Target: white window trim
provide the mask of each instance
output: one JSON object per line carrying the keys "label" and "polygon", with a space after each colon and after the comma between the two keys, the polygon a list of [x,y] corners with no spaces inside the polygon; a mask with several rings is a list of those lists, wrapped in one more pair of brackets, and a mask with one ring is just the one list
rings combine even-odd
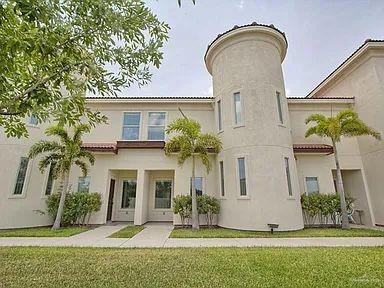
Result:
{"label": "white window trim", "polygon": [[[143,123],[142,115],[142,111],[123,111],[122,114],[121,125],[120,141],[140,141],[142,138],[142,121]],[[124,117],[125,113],[139,113],[140,115],[139,128],[139,132],[138,139],[123,139],[124,126]]]}
{"label": "white window trim", "polygon": [[16,186],[16,183],[20,167],[20,161],[22,157],[29,158],[26,156],[21,156],[20,155],[19,160],[17,167],[16,174],[13,178],[13,184],[10,191],[8,199],[21,199],[26,198],[26,191],[27,191],[30,179],[30,176],[32,168],[34,161],[34,159],[29,159],[27,169],[21,194],[13,194]]}
{"label": "white window trim", "polygon": [[[168,124],[168,112],[166,111],[147,111],[146,115],[147,119],[146,128],[146,141],[166,141],[168,138],[166,133],[165,132],[166,129]],[[164,133],[164,139],[162,140],[155,140],[149,139],[149,126],[155,126],[153,125],[149,125],[149,114],[151,113],[165,113]],[[157,125],[157,127],[160,127],[160,125]]]}
{"label": "white window trim", "polygon": [[[277,124],[280,126],[285,127],[286,119],[283,107],[282,93],[277,89],[275,91],[276,106],[277,112]],[[280,118],[280,111],[281,113],[281,121]],[[277,97],[277,94],[279,94],[279,97]]]}
{"label": "white window trim", "polygon": [[[137,182],[137,178],[123,178],[121,179],[120,192],[121,190],[120,200],[118,204],[118,211],[133,211],[136,209],[134,208],[122,208],[123,193],[124,181],[136,181],[136,194],[135,200],[137,197],[137,189],[138,187]],[[135,206],[136,208],[136,204],[135,202]]]}
{"label": "white window trim", "polygon": [[[236,179],[237,185],[236,183],[237,191],[237,199],[250,199],[249,182],[248,164],[248,160],[249,155],[245,154],[237,154],[239,155],[235,155],[235,159],[236,175]],[[240,192],[241,192],[240,185],[240,179],[239,170],[238,159],[240,158],[244,158],[245,172],[246,179],[245,183],[246,189],[246,195],[241,195]]]}
{"label": "white window trim", "polygon": [[[220,96],[216,102],[216,106],[217,112],[216,111],[217,119],[217,129],[218,133],[224,132],[223,131],[223,100]],[[219,101],[220,103],[220,113],[219,112]],[[220,127],[220,119],[221,121],[221,130]],[[220,117],[219,118],[219,113],[220,115]]]}
{"label": "white window trim", "polygon": [[[226,199],[227,193],[225,192],[227,192],[225,188],[225,182],[226,184],[225,178],[226,180],[225,173],[225,164],[223,159],[218,159],[218,164],[219,184],[218,183],[219,191],[219,199]],[[222,186],[221,177],[223,176],[224,180],[224,195],[222,195]],[[223,175],[222,174],[221,176],[220,162],[224,163],[223,164]]]}
{"label": "white window trim", "polygon": [[[245,125],[245,111],[244,98],[241,89],[237,90],[232,91],[231,98],[231,103],[232,101],[231,107],[232,107],[231,111],[232,115],[232,126],[233,128],[237,128],[244,127]],[[242,122],[240,123],[236,123],[236,114],[235,101],[234,97],[236,93],[239,93],[240,97],[241,108],[241,112]]]}
{"label": "white window trim", "polygon": [[305,194],[308,195],[309,195],[308,192],[306,178],[315,178],[317,179],[317,183],[319,191],[318,194],[322,194],[320,192],[320,184],[319,177],[317,176],[311,176],[307,175],[305,176],[304,177],[304,184]]}
{"label": "white window trim", "polygon": [[[153,181],[153,197],[152,206],[155,211],[163,211],[167,212],[172,211],[173,207],[174,188],[174,183],[172,178],[164,178],[158,177],[160,178],[155,178]],[[157,208],[155,207],[156,195],[156,182],[159,181],[170,181],[171,183],[171,207],[169,208]]]}
{"label": "white window trim", "polygon": [[[292,165],[294,157],[293,158],[288,155],[283,155],[283,171],[285,178],[285,183],[286,187],[287,197],[288,200],[292,200],[296,199],[295,191],[294,187],[293,176],[292,172],[294,167]],[[292,195],[289,195],[289,191],[288,180],[286,172],[286,167],[285,158],[288,158],[288,162],[290,175],[289,176],[290,180],[291,188]]]}
{"label": "white window trim", "polygon": [[[50,173],[51,165],[52,165],[51,163],[44,173],[43,190],[42,188],[41,198],[44,199],[49,198],[47,197],[51,195],[45,195],[46,187],[48,183],[49,171]],[[54,191],[57,179],[53,179],[52,186],[51,196],[54,192]]]}

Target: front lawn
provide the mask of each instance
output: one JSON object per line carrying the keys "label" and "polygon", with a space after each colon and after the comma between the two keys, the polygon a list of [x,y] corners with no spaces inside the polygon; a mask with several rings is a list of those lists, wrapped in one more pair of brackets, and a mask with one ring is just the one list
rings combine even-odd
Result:
{"label": "front lawn", "polygon": [[222,228],[202,228],[197,231],[187,228],[182,229],[174,229],[169,238],[272,238],[295,237],[384,237],[384,231],[369,229],[354,228],[347,230],[343,230],[339,228],[306,228],[302,230],[285,232],[275,232],[271,235],[270,232],[250,231],[237,230]]}
{"label": "front lawn", "polygon": [[7,247],[0,249],[0,287],[166,287],[330,287],[384,287],[384,248],[213,248],[153,249],[67,248]]}
{"label": "front lawn", "polygon": [[142,231],[145,228],[142,226],[128,226],[116,232],[109,236],[109,238],[131,238],[135,235]]}
{"label": "front lawn", "polygon": [[0,230],[0,237],[67,237],[75,235],[90,230],[86,227],[64,227],[57,230],[52,230],[51,227],[35,227],[33,228],[26,228],[14,229]]}

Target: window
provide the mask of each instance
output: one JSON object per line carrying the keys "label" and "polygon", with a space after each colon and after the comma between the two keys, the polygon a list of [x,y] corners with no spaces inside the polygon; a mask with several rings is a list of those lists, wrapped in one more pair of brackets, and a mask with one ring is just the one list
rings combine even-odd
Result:
{"label": "window", "polygon": [[225,196],[225,192],[224,183],[225,185],[224,178],[224,170],[223,161],[221,161],[219,162],[220,176],[220,182],[221,196],[223,197]]}
{"label": "window", "polygon": [[[203,193],[203,177],[195,177],[195,188],[196,194],[197,196],[201,196]],[[190,194],[192,194],[192,178],[190,178]]]}
{"label": "window", "polygon": [[241,97],[240,93],[234,93],[234,100],[235,120],[235,124],[238,125],[243,124],[242,108],[242,104]]}
{"label": "window", "polygon": [[283,119],[282,106],[281,100],[281,96],[280,92],[278,92],[276,91],[277,104],[278,110],[279,121],[282,125],[284,123]]}
{"label": "window", "polygon": [[149,112],[148,115],[149,120],[148,125],[148,140],[164,140],[165,138],[165,121],[166,113],[164,112]]}
{"label": "window", "polygon": [[294,195],[292,193],[292,186],[290,172],[289,162],[289,158],[287,157],[284,158],[285,163],[285,167],[287,180],[288,190],[288,195],[290,196]]}
{"label": "window", "polygon": [[128,208],[132,209],[135,208],[136,194],[136,188],[137,184],[136,180],[132,179],[133,180],[124,180],[123,183],[123,190],[122,197],[121,208]]}
{"label": "window", "polygon": [[123,129],[123,134],[122,136],[123,140],[137,140],[139,139],[140,125],[140,120],[141,116],[140,112],[126,112],[125,114],[124,112]]}
{"label": "window", "polygon": [[47,196],[51,195],[52,193],[53,183],[54,179],[53,176],[54,164],[51,164],[50,167],[47,181],[46,186],[45,193],[43,193]]}
{"label": "window", "polygon": [[169,209],[171,208],[172,190],[172,181],[170,180],[159,180],[155,181],[155,209]]}
{"label": "window", "polygon": [[319,193],[318,177],[305,177],[307,192],[308,195],[315,194],[315,193]]}
{"label": "window", "polygon": [[38,120],[35,116],[31,115],[29,118],[28,122],[30,125],[34,125],[34,126],[38,125]]}
{"label": "window", "polygon": [[27,171],[29,159],[26,157],[21,157],[17,177],[16,183],[13,194],[16,195],[21,195],[23,192],[24,185]]}
{"label": "window", "polygon": [[78,180],[78,192],[87,193],[89,192],[90,182],[90,177],[88,176],[84,177],[79,177]]}
{"label": "window", "polygon": [[217,103],[218,115],[218,127],[219,131],[222,131],[222,112],[221,101],[220,99]]}
{"label": "window", "polygon": [[238,161],[238,168],[239,180],[240,192],[240,196],[247,196],[246,177],[245,158],[243,157],[237,159]]}

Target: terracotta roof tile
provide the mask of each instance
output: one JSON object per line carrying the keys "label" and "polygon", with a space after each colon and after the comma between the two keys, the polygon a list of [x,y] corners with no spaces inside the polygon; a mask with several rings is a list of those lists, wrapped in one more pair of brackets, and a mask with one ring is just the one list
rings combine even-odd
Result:
{"label": "terracotta roof tile", "polygon": [[294,153],[323,153],[332,154],[333,152],[333,148],[331,145],[323,144],[293,144],[293,147]]}

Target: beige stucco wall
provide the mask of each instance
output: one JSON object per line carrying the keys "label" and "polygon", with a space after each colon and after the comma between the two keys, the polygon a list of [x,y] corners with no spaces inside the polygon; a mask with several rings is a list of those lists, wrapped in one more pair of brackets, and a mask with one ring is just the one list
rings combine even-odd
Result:
{"label": "beige stucco wall", "polygon": [[[337,81],[332,81],[325,87],[318,92],[314,97],[345,96],[347,95],[355,97],[355,104],[354,108],[359,114],[362,120],[370,126],[384,135],[384,115],[381,110],[384,105],[384,47],[379,47],[375,49],[368,49],[366,53],[352,64],[339,75]],[[378,141],[368,137],[359,137],[357,141],[360,153],[364,167],[370,195],[372,202],[374,217],[377,224],[384,225],[384,198],[383,194],[384,180],[382,171],[384,171],[384,141]]]}

